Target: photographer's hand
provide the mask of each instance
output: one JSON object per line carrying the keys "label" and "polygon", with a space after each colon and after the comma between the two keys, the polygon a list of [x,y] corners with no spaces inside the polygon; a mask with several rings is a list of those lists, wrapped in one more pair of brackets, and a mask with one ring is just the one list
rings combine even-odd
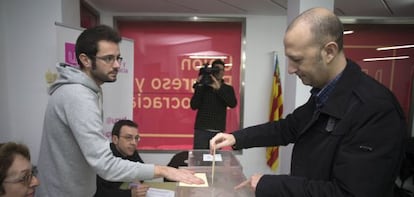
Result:
{"label": "photographer's hand", "polygon": [[196,81],[197,83],[201,83],[200,82],[203,76],[201,75],[199,75]]}
{"label": "photographer's hand", "polygon": [[210,86],[215,90],[216,90],[220,89],[221,85],[221,82],[217,80],[217,79],[214,75],[210,75],[210,76],[212,80],[214,82],[209,85]]}
{"label": "photographer's hand", "polygon": [[198,87],[202,86],[202,84],[200,84],[200,83],[202,76],[200,75],[194,83],[192,87],[195,89]]}

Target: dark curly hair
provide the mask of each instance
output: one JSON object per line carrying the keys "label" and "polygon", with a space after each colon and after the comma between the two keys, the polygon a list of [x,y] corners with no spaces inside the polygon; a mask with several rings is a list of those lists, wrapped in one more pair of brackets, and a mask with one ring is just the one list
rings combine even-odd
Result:
{"label": "dark curly hair", "polygon": [[84,66],[80,60],[79,55],[83,53],[87,55],[88,57],[92,58],[97,54],[98,50],[98,42],[103,40],[112,42],[116,43],[120,43],[122,39],[118,33],[117,31],[110,27],[105,25],[100,25],[84,30],[77,39],[75,48],[77,60],[81,70]]}

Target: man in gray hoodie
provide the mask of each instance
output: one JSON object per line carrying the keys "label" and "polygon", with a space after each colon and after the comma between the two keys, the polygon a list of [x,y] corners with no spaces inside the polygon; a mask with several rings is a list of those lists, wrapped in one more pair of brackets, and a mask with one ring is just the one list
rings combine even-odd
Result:
{"label": "man in gray hoodie", "polygon": [[50,96],[45,115],[38,166],[40,171],[39,176],[42,184],[36,196],[47,197],[63,196],[80,197],[93,196],[96,190],[96,174],[109,181],[118,181],[131,182],[135,180],[142,180],[163,177],[177,181],[188,183],[203,184],[202,180],[194,176],[192,172],[185,170],[151,164],[144,164],[121,159],[114,156],[109,148],[109,142],[103,134],[102,90],[100,86],[104,83],[116,81],[118,70],[122,61],[120,54],[119,43],[121,39],[117,32],[108,26],[101,25],[83,31],[76,41],[76,53],[79,69],[63,64],[58,65],[59,78],[50,88],[49,92]]}

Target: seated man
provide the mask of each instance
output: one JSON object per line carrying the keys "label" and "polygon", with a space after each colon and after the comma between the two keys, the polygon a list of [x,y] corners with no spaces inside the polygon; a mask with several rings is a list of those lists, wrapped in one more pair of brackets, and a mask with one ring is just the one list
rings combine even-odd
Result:
{"label": "seated man", "polygon": [[[120,120],[114,124],[112,131],[112,143],[110,143],[110,147],[112,151],[114,156],[119,157],[132,161],[144,163],[136,150],[137,144],[140,139],[138,132],[138,128],[137,124],[130,120]],[[137,183],[111,182],[105,180],[98,176],[97,177],[97,190],[94,197],[104,197],[108,196],[125,197],[145,196],[149,186],[144,184],[140,184],[137,179]],[[130,185],[135,185],[132,190]]]}

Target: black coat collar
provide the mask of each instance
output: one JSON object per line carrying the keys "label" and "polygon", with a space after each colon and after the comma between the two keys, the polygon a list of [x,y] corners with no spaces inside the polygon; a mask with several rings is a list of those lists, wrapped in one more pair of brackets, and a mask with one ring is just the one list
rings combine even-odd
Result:
{"label": "black coat collar", "polygon": [[347,60],[347,64],[345,68],[341,77],[337,83],[332,93],[329,97],[326,104],[321,110],[321,112],[340,119],[344,116],[349,107],[347,101],[349,101],[352,96],[354,89],[360,81],[362,73],[359,65],[350,60]]}

